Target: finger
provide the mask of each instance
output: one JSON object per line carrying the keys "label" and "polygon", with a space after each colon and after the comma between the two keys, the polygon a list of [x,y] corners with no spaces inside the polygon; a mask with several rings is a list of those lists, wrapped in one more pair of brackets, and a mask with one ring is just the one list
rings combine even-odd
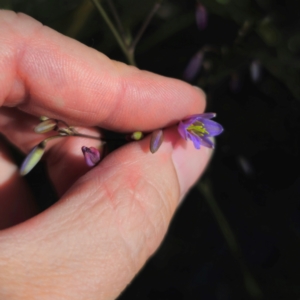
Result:
{"label": "finger", "polygon": [[204,111],[204,94],[181,81],[153,74],[109,59],[104,55],[56,32],[25,15],[2,11],[0,15],[0,40],[2,51],[0,51],[0,65],[3,77],[0,83],[0,105],[13,106],[17,105],[25,111],[37,116],[44,115],[64,120],[73,125],[91,126],[98,125],[110,129],[127,131],[146,130],[162,127],[175,122],[190,114]]}
{"label": "finger", "polygon": [[[210,149],[195,150],[192,144],[181,140],[176,131],[170,129],[165,132],[165,140],[156,154],[149,153],[149,139],[128,144],[107,156],[102,163],[80,178],[59,202],[46,211],[23,224],[0,235],[0,255],[3,259],[0,281],[6,286],[6,295],[25,294],[30,298],[38,294],[42,300],[46,297],[43,292],[47,291],[47,297],[57,295],[65,299],[115,299],[131,280],[149,257],[157,248],[165,234],[180,197],[195,181],[206,165],[210,154]],[[18,282],[18,286],[11,286],[10,281]],[[8,238],[13,234],[15,240]]]}
{"label": "finger", "polygon": [[20,177],[17,167],[9,155],[3,139],[0,135],[0,138],[0,209],[0,230],[17,224],[26,220],[31,217],[37,213],[37,209],[33,201],[33,197],[24,181],[24,179]]}

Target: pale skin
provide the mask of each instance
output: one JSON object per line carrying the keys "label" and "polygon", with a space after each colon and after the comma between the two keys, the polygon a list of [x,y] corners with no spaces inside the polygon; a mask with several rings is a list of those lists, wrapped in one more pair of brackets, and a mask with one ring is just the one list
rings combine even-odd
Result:
{"label": "pale skin", "polygon": [[[108,155],[99,165],[92,169],[86,166],[81,151],[81,146],[99,146],[97,141],[75,138],[57,140],[48,145],[45,159],[50,177],[60,197],[57,203],[42,213],[37,212],[32,195],[23,178],[19,176],[17,167],[9,155],[3,140],[0,145],[0,224],[1,228],[0,235],[0,299],[73,299],[105,299],[116,299],[159,246],[168,228],[171,219],[180,201],[203,172],[211,154],[211,150],[203,147],[199,150],[194,149],[193,144],[180,138],[174,126],[165,130],[165,140],[157,153],[153,154],[149,151],[149,138],[129,144]],[[188,115],[204,112],[205,97],[203,92],[179,80],[164,77],[117,62],[94,50],[58,33],[25,15],[7,11],[0,11],[0,132],[11,143],[26,153],[45,136],[34,133],[33,128],[38,122],[38,116],[45,115],[66,121],[83,133],[98,134],[92,127],[97,126],[130,133],[136,130],[148,131],[172,125]]]}

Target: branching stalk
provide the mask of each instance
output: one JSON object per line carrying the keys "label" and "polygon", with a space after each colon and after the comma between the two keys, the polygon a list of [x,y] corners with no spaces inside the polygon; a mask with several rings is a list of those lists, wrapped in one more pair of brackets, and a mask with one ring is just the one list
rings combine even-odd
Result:
{"label": "branching stalk", "polygon": [[141,27],[133,41],[130,46],[129,51],[133,53],[134,53],[136,46],[142,36],[149,24],[155,14],[160,7],[163,0],[157,0],[152,9],[149,13]]}
{"label": "branching stalk", "polygon": [[135,66],[136,65],[133,54],[131,53],[130,52],[127,46],[123,40],[119,33],[115,27],[106,13],[102,6],[99,2],[98,0],[91,0],[98,10],[104,20],[110,29],[115,38],[119,45],[121,49],[125,55],[129,63],[130,64]]}
{"label": "branching stalk", "polygon": [[73,136],[77,137],[88,138],[98,140],[104,142],[110,141],[119,142],[126,141],[125,137],[124,139],[119,138],[119,139],[112,138],[108,138],[92,136],[78,133],[73,134],[75,135],[70,135]]}
{"label": "branching stalk", "polygon": [[262,299],[262,293],[256,281],[253,277],[244,261],[242,253],[238,243],[234,234],[228,222],[215,199],[211,191],[210,184],[207,180],[206,182],[198,182],[197,187],[203,196],[205,200],[216,220],[229,248],[230,251],[239,264],[243,274],[245,286],[247,290],[253,299]]}
{"label": "branching stalk", "polygon": [[112,12],[112,14],[114,18],[120,33],[121,33],[123,40],[124,43],[126,44],[125,34],[123,26],[117,11],[113,2],[113,0],[107,0],[108,4],[109,5]]}
{"label": "branching stalk", "polygon": [[57,135],[49,137],[43,140],[39,145],[43,148],[45,148],[47,143],[52,140],[57,138],[76,137],[87,138],[97,140],[104,142],[110,141],[117,142],[122,142],[126,141],[125,137],[124,139],[119,138],[119,139],[112,138],[108,138],[92,136],[75,132],[76,133],[61,135]]}

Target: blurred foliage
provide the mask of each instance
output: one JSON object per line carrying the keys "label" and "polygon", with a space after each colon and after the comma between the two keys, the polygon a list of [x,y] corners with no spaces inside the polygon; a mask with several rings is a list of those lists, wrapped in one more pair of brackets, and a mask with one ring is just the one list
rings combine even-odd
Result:
{"label": "blurred foliage", "polygon": [[[234,71],[243,69],[251,59],[259,59],[264,67],[275,77],[286,85],[295,98],[300,99],[300,86],[298,82],[300,63],[299,4],[297,0],[286,1],[284,6],[275,1],[267,0],[204,0],[200,2],[207,8],[210,15],[214,17],[218,16],[237,27],[234,39],[220,40],[209,39],[209,43],[215,42],[210,46],[215,47],[215,57],[211,58],[211,69],[201,81],[201,85],[213,84]],[[90,0],[0,0],[0,7],[26,13],[58,31],[75,38],[111,56],[116,50],[117,45],[107,26],[98,14]],[[195,1],[170,1],[165,0],[161,8],[152,21],[137,50],[137,55],[144,53],[150,54],[151,48],[158,48],[179,32],[195,24],[194,15]],[[154,0],[144,0],[140,2],[133,0],[114,1],[121,18],[124,29],[130,39],[130,33],[135,33],[155,2]],[[101,0],[103,5],[107,12],[111,14],[107,1]],[[199,33],[199,46],[206,42]],[[223,35],[218,28],[214,29],[215,36]]]}
{"label": "blurred foliage", "polygon": [[[146,30],[136,49],[136,60],[139,68],[181,79],[190,59],[200,50],[205,52],[204,59],[192,84],[199,85],[207,92],[208,111],[218,111],[218,119],[225,127],[225,133],[217,139],[218,145],[215,157],[205,179],[212,183],[214,193],[209,192],[209,197],[219,204],[227,219],[223,224],[232,226],[241,250],[234,261],[216,224],[222,225],[222,216],[215,213],[209,202],[204,203],[205,193],[194,188],[178,213],[161,248],[119,299],[127,299],[258,299],[257,294],[244,287],[241,275],[248,267],[262,290],[265,299],[300,299],[300,261],[298,257],[300,249],[300,195],[298,170],[300,150],[300,86],[299,82],[300,56],[300,17],[299,0],[289,0],[282,3],[275,0],[202,0],[201,4],[208,10],[208,23],[205,30],[199,31],[195,21],[196,1],[165,0]],[[113,59],[126,61],[107,25],[89,0],[0,0],[0,7],[26,13],[54,29],[104,53]],[[123,25],[123,33],[131,41],[154,4],[155,0],[114,0],[115,5]],[[258,68],[259,76],[256,80],[250,70],[254,61],[259,63]],[[113,15],[107,0],[100,2],[113,21]],[[38,174],[32,178],[41,178]]]}

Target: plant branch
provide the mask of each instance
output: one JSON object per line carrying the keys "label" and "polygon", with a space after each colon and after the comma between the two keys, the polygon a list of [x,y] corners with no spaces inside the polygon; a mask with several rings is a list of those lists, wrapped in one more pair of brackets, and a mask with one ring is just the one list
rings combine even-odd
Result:
{"label": "plant branch", "polygon": [[149,24],[151,20],[157,11],[160,7],[163,0],[157,0],[152,9],[149,13],[147,17],[141,27],[133,41],[130,46],[130,49],[129,47],[130,52],[134,53],[136,46]]}
{"label": "plant branch", "polygon": [[118,31],[117,31],[115,27],[106,13],[102,6],[98,1],[99,0],[91,0],[98,10],[104,20],[110,29],[119,45],[121,49],[125,55],[130,65],[136,65],[133,55],[129,50],[127,46],[124,42]]}
{"label": "plant branch", "polygon": [[117,11],[113,2],[113,0],[107,0],[108,4],[109,5],[113,15],[118,28],[120,33],[121,33],[123,40],[124,43],[126,44],[124,29],[122,23],[120,19]]}
{"label": "plant branch", "polygon": [[210,181],[209,183],[207,179],[205,182],[198,182],[197,187],[203,196],[205,200],[216,220],[230,250],[232,254],[239,264],[243,274],[245,287],[253,299],[262,299],[262,293],[256,281],[251,274],[245,262],[244,261],[242,253],[235,236],[226,218],[220,208],[218,204],[214,198],[211,188]]}
{"label": "plant branch", "polygon": [[39,143],[40,147],[45,148],[47,143],[48,142],[54,139],[58,138],[77,137],[93,139],[98,140],[104,142],[111,141],[118,142],[122,142],[127,141],[125,137],[123,138],[108,138],[92,136],[84,134],[80,134],[80,133],[75,132],[71,134],[63,134],[59,135],[51,136],[45,139]]}
{"label": "plant branch", "polygon": [[120,139],[112,138],[108,138],[92,136],[78,133],[74,133],[75,134],[69,136],[72,136],[86,138],[94,139],[97,140],[105,142],[110,141],[115,141],[119,142],[126,141],[125,137],[124,139],[118,138]]}

